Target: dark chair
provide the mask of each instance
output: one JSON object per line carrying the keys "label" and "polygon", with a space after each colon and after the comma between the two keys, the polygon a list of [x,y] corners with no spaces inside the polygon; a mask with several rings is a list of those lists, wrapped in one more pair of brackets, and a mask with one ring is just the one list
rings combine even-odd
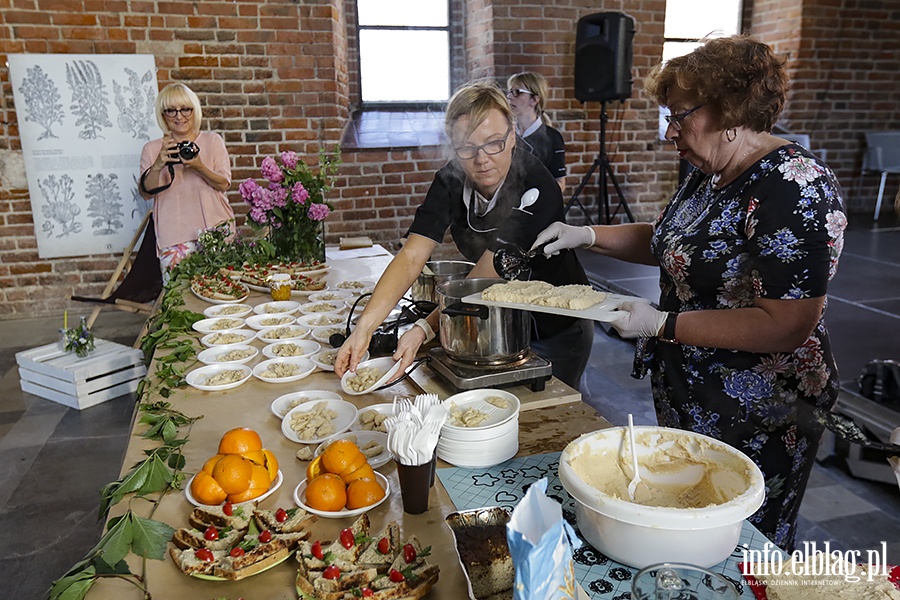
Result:
{"label": "dark chair", "polygon": [[868,172],[875,172],[881,175],[879,190],[875,207],[874,220],[878,220],[881,209],[886,181],[888,174],[900,174],[900,131],[882,131],[880,132],[865,132],[866,150],[863,160],[860,178],[862,178],[862,174]]}
{"label": "dark chair", "polygon": [[[155,309],[163,288],[160,266],[156,251],[156,239],[151,210],[144,217],[116,267],[102,295],[98,298],[71,296],[72,301],[98,303],[85,323],[90,329],[105,306],[132,313],[145,313],[149,316]],[[134,249],[143,234],[143,239],[137,253],[132,257]],[[135,342],[136,346],[146,331],[146,325]]]}

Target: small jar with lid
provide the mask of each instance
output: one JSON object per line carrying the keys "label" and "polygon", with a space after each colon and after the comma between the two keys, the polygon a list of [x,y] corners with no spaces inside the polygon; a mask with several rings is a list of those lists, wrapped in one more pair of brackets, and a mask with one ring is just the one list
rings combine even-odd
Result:
{"label": "small jar with lid", "polygon": [[290,300],[292,291],[291,278],[290,274],[274,274],[269,279],[269,284],[271,296],[274,301],[279,301]]}

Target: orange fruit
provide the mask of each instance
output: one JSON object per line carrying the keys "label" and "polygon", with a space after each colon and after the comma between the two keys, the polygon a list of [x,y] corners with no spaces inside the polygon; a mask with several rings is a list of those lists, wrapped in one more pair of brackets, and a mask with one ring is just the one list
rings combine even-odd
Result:
{"label": "orange fruit", "polygon": [[217,462],[213,468],[213,477],[227,494],[239,494],[244,492],[250,487],[251,481],[253,463],[239,455],[226,455]]}
{"label": "orange fruit", "polygon": [[250,485],[248,489],[242,493],[228,495],[228,500],[234,503],[245,502],[260,496],[268,491],[271,483],[268,471],[264,466],[254,464],[251,468],[252,471],[250,481]]}
{"label": "orange fruit", "polygon": [[382,499],[385,495],[384,489],[380,485],[374,478],[363,477],[355,480],[348,485],[346,507],[352,510],[372,505]]}
{"label": "orange fruit", "polygon": [[191,493],[198,502],[209,505],[216,505],[220,504],[226,500],[227,494],[210,474],[204,471],[201,471],[196,474],[191,483],[190,488]]}
{"label": "orange fruit", "polygon": [[277,459],[273,453],[269,450],[265,449],[261,452],[263,452],[265,456],[265,466],[268,472],[269,476],[271,482],[275,481],[279,468],[279,464]]}
{"label": "orange fruit", "polygon": [[225,433],[221,438],[218,450],[218,454],[243,454],[258,451],[263,449],[262,442],[257,432],[249,428],[235,428]]}
{"label": "orange fruit", "polygon": [[347,494],[345,486],[339,476],[331,473],[325,473],[309,481],[306,491],[306,504],[313,509],[325,511],[339,511],[345,507],[347,500]]}
{"label": "orange fruit", "polygon": [[353,482],[361,478],[367,478],[375,481],[375,474],[373,468],[366,461],[362,466],[346,474],[341,475],[343,482],[348,485]]}
{"label": "orange fruit", "polygon": [[[340,474],[354,470],[360,466],[359,457],[365,462],[365,457],[361,452],[356,444],[349,440],[343,439],[335,441],[328,445],[322,455],[323,459],[323,464],[326,470],[331,473]],[[348,471],[347,469],[355,464],[357,465]]]}
{"label": "orange fruit", "polygon": [[306,471],[306,475],[307,479],[311,481],[316,477],[322,474],[327,472],[324,467],[322,457],[322,455],[319,455],[312,460],[309,464]]}
{"label": "orange fruit", "polygon": [[260,465],[264,465],[266,459],[265,457],[264,450],[260,450],[256,451],[253,451],[240,454],[249,460],[253,461],[255,463]]}
{"label": "orange fruit", "polygon": [[217,454],[207,460],[202,467],[202,471],[212,475],[213,469],[216,463],[225,455],[221,454]]}

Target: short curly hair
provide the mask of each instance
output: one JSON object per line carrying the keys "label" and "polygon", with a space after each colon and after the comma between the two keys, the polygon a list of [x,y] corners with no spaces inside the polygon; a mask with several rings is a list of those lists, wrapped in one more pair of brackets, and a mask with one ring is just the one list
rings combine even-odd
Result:
{"label": "short curly hair", "polygon": [[727,37],[712,39],[688,54],[672,59],[655,67],[644,82],[644,88],[648,95],[661,105],[666,107],[669,89],[677,87],[695,95],[699,103],[712,106],[720,115],[722,129],[743,126],[758,132],[770,132],[783,110],[788,88],[788,78],[784,68],[785,60],[777,56],[768,45],[745,35]]}

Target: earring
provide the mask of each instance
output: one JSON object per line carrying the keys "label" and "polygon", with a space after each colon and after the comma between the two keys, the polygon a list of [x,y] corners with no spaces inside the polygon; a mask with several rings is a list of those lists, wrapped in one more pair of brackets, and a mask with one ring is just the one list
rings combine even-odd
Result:
{"label": "earring", "polygon": [[737,132],[736,128],[730,128],[725,130],[725,132],[726,138],[728,142],[732,142],[735,141]]}

